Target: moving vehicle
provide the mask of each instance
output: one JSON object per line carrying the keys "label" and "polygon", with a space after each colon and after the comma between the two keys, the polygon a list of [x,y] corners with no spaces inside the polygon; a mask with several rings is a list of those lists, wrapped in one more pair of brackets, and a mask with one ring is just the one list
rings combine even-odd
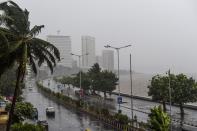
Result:
{"label": "moving vehicle", "polygon": [[54,107],[47,107],[46,110],[46,115],[49,116],[55,116],[55,111]]}

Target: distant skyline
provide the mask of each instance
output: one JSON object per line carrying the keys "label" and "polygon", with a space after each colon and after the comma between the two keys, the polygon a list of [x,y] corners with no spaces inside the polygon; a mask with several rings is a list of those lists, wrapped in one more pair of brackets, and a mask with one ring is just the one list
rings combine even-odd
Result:
{"label": "distant skyline", "polygon": [[102,67],[105,69],[112,71],[114,70],[114,52],[115,51],[106,49],[102,51],[102,57],[101,55],[102,59]]}
{"label": "distant skyline", "polygon": [[95,38],[91,36],[82,36],[81,39],[81,43],[82,59],[82,66],[86,68],[89,68],[94,65],[96,57],[95,52]]}
{"label": "distant skyline", "polygon": [[[13,0],[16,2],[23,8],[27,8],[30,12],[30,17],[31,25],[45,25],[45,29],[41,33],[40,37],[46,39],[46,35],[57,35],[57,31],[60,30],[60,35],[71,36],[72,44],[72,51],[80,53],[81,49],[81,36],[88,35],[95,37],[96,53],[97,55],[101,55],[102,50],[104,49],[104,45],[109,44],[115,46],[121,46],[125,44],[132,44],[131,48],[120,50],[120,69],[129,69],[129,54],[132,53],[132,60],[133,70],[146,73],[163,73],[171,68],[172,72],[197,73],[197,0],[59,0],[53,1],[45,0],[39,1],[41,0]],[[115,68],[116,68],[117,59],[116,52],[114,52]]]}

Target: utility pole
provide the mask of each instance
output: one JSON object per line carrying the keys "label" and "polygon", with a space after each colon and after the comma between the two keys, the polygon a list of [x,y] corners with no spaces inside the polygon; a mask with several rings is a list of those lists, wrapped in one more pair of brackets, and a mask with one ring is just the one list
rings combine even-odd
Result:
{"label": "utility pole", "polygon": [[170,131],[172,131],[172,112],[171,107],[172,107],[171,94],[171,87],[170,80],[171,82],[170,75],[170,68],[168,72],[169,80],[169,95],[170,109],[170,120],[171,118],[170,123]]}
{"label": "utility pole", "polygon": [[81,57],[85,55],[88,55],[88,53],[80,55],[75,54],[71,53],[71,55],[76,56],[78,57],[79,61],[79,71],[80,75],[79,73],[80,77],[80,81],[79,83],[80,89],[80,101],[81,99],[82,88],[81,85]]}
{"label": "utility pole", "polygon": [[130,56],[130,74],[131,88],[131,117],[133,121],[133,92],[132,79],[132,67],[131,63],[132,65],[131,60],[131,53]]}

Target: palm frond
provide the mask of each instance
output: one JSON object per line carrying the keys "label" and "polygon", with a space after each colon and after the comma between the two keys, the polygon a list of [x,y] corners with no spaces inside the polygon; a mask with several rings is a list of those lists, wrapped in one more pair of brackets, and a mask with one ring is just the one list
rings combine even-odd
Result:
{"label": "palm frond", "polygon": [[5,34],[0,31],[0,56],[3,56],[6,51],[8,50],[9,44],[8,40],[5,35]]}
{"label": "palm frond", "polygon": [[11,6],[13,6],[21,10],[22,12],[22,9],[14,2],[10,0],[7,2],[11,4]]}
{"label": "palm frond", "polygon": [[39,47],[43,47],[50,51],[55,57],[59,62],[60,60],[60,53],[58,49],[52,44],[51,43],[38,38],[34,38],[31,40],[35,41],[34,44],[36,43],[37,44],[41,46]]}
{"label": "palm frond", "polygon": [[44,54],[45,55],[49,58],[52,63],[53,61],[53,65],[56,66],[56,60],[52,53],[53,52],[48,51],[47,48],[43,47],[38,45],[38,48],[42,49],[42,50]]}
{"label": "palm frond", "polygon": [[4,23],[9,20],[9,21],[13,21],[14,20],[10,17],[4,14],[0,14],[0,25],[6,24]]}
{"label": "palm frond", "polygon": [[44,25],[41,25],[39,26],[36,25],[30,30],[29,35],[33,37],[39,34],[40,33],[42,28],[44,28]]}
{"label": "palm frond", "polygon": [[34,58],[33,57],[30,53],[28,56],[29,56],[29,63],[31,67],[31,68],[35,74],[36,76],[37,74],[37,70]]}
{"label": "palm frond", "polygon": [[6,50],[0,53],[0,57],[6,56],[10,53],[14,52],[14,51],[18,50],[19,46],[21,46],[21,45],[23,41],[21,40],[19,41],[15,41],[9,42],[9,49]]}
{"label": "palm frond", "polygon": [[36,46],[32,46],[30,47],[31,51],[30,52],[32,56],[33,56],[36,61],[37,59],[38,65],[39,66],[40,66],[45,62],[46,62],[51,71],[52,74],[53,72],[53,66],[54,68],[53,62],[49,59],[47,55],[45,55],[45,54],[41,48],[37,48]]}

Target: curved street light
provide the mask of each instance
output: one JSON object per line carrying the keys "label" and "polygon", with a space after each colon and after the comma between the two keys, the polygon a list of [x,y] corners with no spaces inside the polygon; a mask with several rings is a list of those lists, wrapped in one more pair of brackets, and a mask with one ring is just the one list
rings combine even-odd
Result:
{"label": "curved street light", "polygon": [[[79,60],[79,66],[80,80],[80,84],[79,82],[80,88],[80,92],[81,90],[81,57],[87,55],[88,55],[88,53],[80,55],[72,53],[69,53],[73,56],[77,56]],[[81,92],[80,94],[80,100],[81,98]]]}
{"label": "curved street light", "polygon": [[[118,94],[120,98],[120,82],[119,77],[120,79],[119,68],[119,50],[125,48],[129,47],[132,45],[128,45],[119,47],[114,47],[110,45],[106,45],[103,47],[107,48],[111,48],[116,50],[117,51],[118,61],[118,89],[119,93]],[[119,104],[119,108],[118,112],[121,112],[120,107],[120,103],[117,104]]]}

